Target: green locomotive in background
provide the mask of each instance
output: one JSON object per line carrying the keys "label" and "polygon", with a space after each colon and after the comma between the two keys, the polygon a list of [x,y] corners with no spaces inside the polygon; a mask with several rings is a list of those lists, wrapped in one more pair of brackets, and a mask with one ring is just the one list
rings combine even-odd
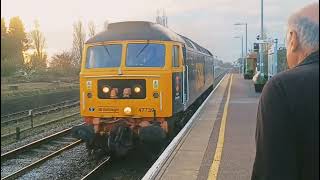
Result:
{"label": "green locomotive in background", "polygon": [[244,73],[244,79],[252,79],[256,72],[257,60],[257,53],[253,52],[249,53],[245,60]]}

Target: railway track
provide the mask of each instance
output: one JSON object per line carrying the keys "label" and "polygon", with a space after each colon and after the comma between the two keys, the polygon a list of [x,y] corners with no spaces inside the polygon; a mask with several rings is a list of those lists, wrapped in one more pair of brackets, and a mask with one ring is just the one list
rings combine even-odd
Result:
{"label": "railway track", "polygon": [[45,114],[47,114],[61,110],[70,108],[75,107],[79,105],[79,100],[77,99],[72,99],[74,100],[69,100],[58,103],[40,107],[28,110],[22,111],[1,116],[1,126],[7,125],[18,122],[18,121],[22,121],[31,117],[32,116],[33,117]]}
{"label": "railway track", "polygon": [[110,161],[110,156],[106,157],[105,158],[101,163],[99,163],[92,171],[91,170],[88,174],[81,178],[81,180],[85,180],[96,179],[101,175],[101,171],[109,164],[111,160]]}
{"label": "railway track", "polygon": [[78,108],[79,104],[79,99],[72,99],[74,100],[69,100],[54,104],[37,108],[5,115],[1,116],[1,135],[2,145],[4,145],[21,140],[27,136],[32,132],[38,129],[42,129],[45,127],[49,127],[54,124],[59,123],[65,121],[69,121],[79,116]]}
{"label": "railway track", "polygon": [[2,175],[1,179],[14,179],[28,172],[37,167],[48,160],[58,155],[67,150],[79,145],[83,141],[71,137],[71,128],[69,128],[38,140],[8,152],[1,154],[1,175]]}

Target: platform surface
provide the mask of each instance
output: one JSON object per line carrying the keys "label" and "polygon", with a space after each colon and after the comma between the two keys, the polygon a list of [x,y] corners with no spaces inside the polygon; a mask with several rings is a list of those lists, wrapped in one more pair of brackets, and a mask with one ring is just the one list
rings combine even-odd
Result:
{"label": "platform surface", "polygon": [[227,74],[219,86],[209,99],[196,119],[190,131],[180,143],[178,147],[163,167],[158,175],[156,179],[171,180],[204,180],[208,179],[213,162],[214,157],[216,150],[220,130],[221,122],[226,101],[231,78],[232,82],[230,92],[230,96],[226,116],[224,135],[224,140],[221,157],[219,164],[217,180],[246,180],[250,179],[255,153],[255,137],[256,115],[259,98],[260,93],[255,93],[254,89],[253,82],[249,80],[244,80],[242,76],[238,74]]}

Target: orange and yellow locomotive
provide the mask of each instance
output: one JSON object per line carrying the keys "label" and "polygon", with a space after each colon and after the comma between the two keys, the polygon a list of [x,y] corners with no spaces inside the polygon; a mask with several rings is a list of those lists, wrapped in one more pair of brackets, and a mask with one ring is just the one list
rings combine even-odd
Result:
{"label": "orange and yellow locomotive", "polygon": [[86,141],[88,147],[92,149],[103,149],[109,152],[113,152],[119,155],[124,155],[138,141],[144,143],[159,143],[174,133],[175,126],[179,123],[179,118],[197,98],[212,86],[214,77],[213,56],[209,51],[191,40],[174,32],[167,28],[155,23],[139,21],[111,23],[107,31],[101,32],[87,41],[84,48],[80,76],[80,110],[86,124],[74,128],[74,135]]}

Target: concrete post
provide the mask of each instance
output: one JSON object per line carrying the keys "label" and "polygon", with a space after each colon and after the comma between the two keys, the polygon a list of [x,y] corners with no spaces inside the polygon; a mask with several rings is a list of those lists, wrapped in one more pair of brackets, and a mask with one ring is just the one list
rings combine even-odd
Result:
{"label": "concrete post", "polygon": [[[263,49],[264,45],[263,44],[259,44],[260,60],[260,68],[261,76],[264,76],[264,70],[263,68],[264,64],[263,60],[264,62],[263,57],[264,59],[263,54]],[[264,40],[263,25],[263,0],[261,0],[261,40]]]}
{"label": "concrete post", "polygon": [[31,127],[32,129],[34,125],[33,120],[33,111],[31,110],[29,110],[30,121],[31,123]]}

